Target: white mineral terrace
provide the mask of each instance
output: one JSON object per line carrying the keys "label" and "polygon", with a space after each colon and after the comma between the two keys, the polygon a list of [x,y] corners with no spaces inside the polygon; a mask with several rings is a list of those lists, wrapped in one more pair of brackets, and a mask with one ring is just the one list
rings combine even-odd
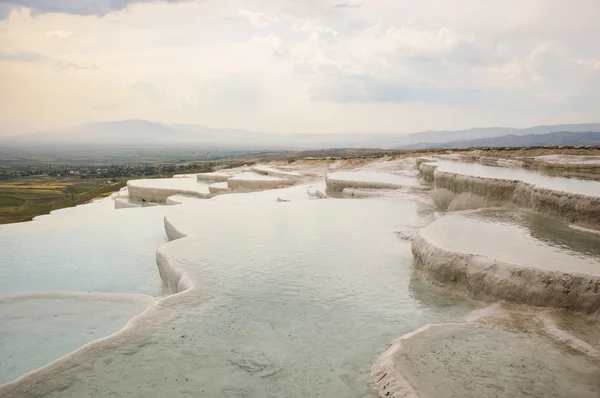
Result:
{"label": "white mineral terrace", "polygon": [[539,156],[536,156],[531,159],[542,162],[550,164],[563,165],[572,165],[593,166],[600,167],[600,157],[596,156],[570,155],[543,155]]}
{"label": "white mineral terrace", "polygon": [[242,172],[244,173],[237,174],[228,179],[227,183],[230,189],[235,190],[253,190],[272,189],[294,184],[294,179],[274,177],[253,172]]}
{"label": "white mineral terrace", "polygon": [[407,176],[381,172],[365,171],[357,171],[355,172],[336,172],[327,174],[326,179],[327,187],[334,191],[341,191],[346,188],[368,188],[399,189],[408,187],[413,188],[421,186],[415,179]]}
{"label": "white mineral terrace", "polygon": [[503,299],[541,306],[545,305],[575,309],[590,313],[600,312],[600,236],[582,231],[574,231],[566,224],[527,212],[513,212],[502,210],[486,210],[474,212],[449,215],[441,218],[419,231],[412,243],[416,269],[428,280],[435,284],[458,290],[463,290],[473,297],[486,299],[490,298]]}
{"label": "white mineral terrace", "polygon": [[516,168],[487,166],[481,164],[442,160],[437,162],[420,162],[418,167],[423,180],[434,184],[433,198],[442,210],[459,210],[508,205],[526,208],[582,226],[600,228],[600,181],[586,180],[577,178],[555,177],[532,171]]}
{"label": "white mineral terrace", "polygon": [[146,179],[128,181],[127,186],[130,198],[135,200],[151,202],[160,202],[165,203],[168,197],[177,194],[182,194],[204,198],[208,198],[210,193],[208,188],[210,184],[205,182],[200,181],[192,177],[182,178]]}
{"label": "white mineral terrace", "polygon": [[288,179],[300,179],[304,176],[301,173],[284,169],[279,168],[271,166],[261,165],[252,167],[252,170],[258,173]]}
{"label": "white mineral terrace", "polygon": [[[426,160],[385,158],[375,159],[313,159],[248,166],[168,179],[131,180],[126,188],[106,199],[39,217],[34,221],[0,226],[0,384],[0,398],[113,396],[152,397],[421,397],[599,397],[600,382],[600,235],[580,226],[600,226],[599,182],[551,177],[529,171],[439,160],[438,171]],[[459,208],[502,206],[474,211],[444,212]],[[578,222],[576,229],[559,219]]]}
{"label": "white mineral terrace", "polygon": [[474,163],[465,163],[454,161],[446,161],[442,160],[435,163],[437,172],[453,173],[466,176],[506,180],[515,180],[525,182],[537,187],[547,189],[588,196],[596,197],[600,196],[600,182],[596,181],[560,177],[547,175],[537,172],[515,167],[497,167]]}
{"label": "white mineral terrace", "polygon": [[196,178],[200,181],[209,181],[224,182],[228,180],[232,175],[227,173],[221,172],[209,172],[207,173],[201,173],[197,174]]}
{"label": "white mineral terrace", "polygon": [[[471,398],[514,397],[597,397],[600,386],[600,370],[598,361],[600,357],[600,327],[595,323],[560,312],[504,305],[490,307],[473,313],[468,322],[427,325],[394,341],[374,364],[372,368],[372,379],[381,397],[402,398],[428,398],[451,397]],[[559,328],[558,323],[569,324],[573,333],[579,333],[578,338]]]}

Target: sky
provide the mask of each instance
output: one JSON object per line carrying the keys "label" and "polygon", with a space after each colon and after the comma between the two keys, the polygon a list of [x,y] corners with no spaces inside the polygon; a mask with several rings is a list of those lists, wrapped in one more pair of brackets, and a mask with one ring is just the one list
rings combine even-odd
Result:
{"label": "sky", "polygon": [[600,121],[600,1],[596,0],[246,0],[0,0],[0,134],[5,136],[95,121],[143,119],[167,123],[185,123],[277,133],[404,133],[434,129],[442,130],[492,126],[523,126]]}

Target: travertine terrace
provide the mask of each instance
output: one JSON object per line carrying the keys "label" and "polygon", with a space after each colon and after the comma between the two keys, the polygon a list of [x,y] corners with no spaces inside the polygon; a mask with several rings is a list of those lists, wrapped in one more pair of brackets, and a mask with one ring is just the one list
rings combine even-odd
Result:
{"label": "travertine terrace", "polygon": [[[23,292],[0,300],[8,319],[19,319],[11,308],[23,308],[27,300],[65,300],[115,302],[114,311],[128,315],[129,322],[108,313],[121,327],[94,338],[64,357],[48,357],[32,367],[17,358],[9,358],[16,379],[0,387],[1,397],[51,397],[103,395],[156,397],[173,396],[240,396],[415,397],[447,397],[538,396],[597,396],[600,391],[600,233],[600,182],[588,179],[574,179],[532,171],[527,162],[513,159],[493,163],[483,157],[429,154],[424,158],[395,157],[348,159],[306,159],[293,162],[261,164],[168,179],[130,181],[125,189],[100,202],[52,214],[18,228],[41,232],[71,230],[74,237],[101,215],[104,224],[131,231],[141,227],[147,235],[160,227],[163,240],[155,244],[157,273],[164,287],[160,293],[144,294],[110,290],[104,293],[61,292],[59,285],[42,294]],[[596,160],[537,154],[537,162],[590,166]],[[8,246],[14,231],[0,229]],[[10,277],[17,286],[28,275],[15,274]],[[81,311],[69,315],[75,321],[89,315]],[[31,341],[44,337],[33,329]],[[81,333],[76,327],[64,333]]]}

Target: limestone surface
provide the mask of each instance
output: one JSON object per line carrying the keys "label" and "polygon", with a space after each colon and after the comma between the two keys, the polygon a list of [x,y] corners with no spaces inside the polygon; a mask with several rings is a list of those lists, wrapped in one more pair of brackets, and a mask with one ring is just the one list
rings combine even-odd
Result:
{"label": "limestone surface", "polygon": [[227,183],[228,182],[218,182],[211,184],[208,188],[210,193],[213,194],[228,192],[229,191],[229,187]]}
{"label": "limestone surface", "polygon": [[210,192],[208,188],[209,184],[205,183],[194,178],[187,177],[187,178],[146,179],[128,181],[127,186],[130,198],[137,201],[146,202],[151,202],[166,203],[167,197],[175,195],[184,195],[195,196],[201,198],[210,198]]}
{"label": "limestone surface", "polygon": [[447,163],[440,164],[420,163],[419,170],[423,179],[433,182],[438,198],[437,202],[443,210],[458,210],[507,205],[530,209],[568,222],[585,226],[600,226],[600,182],[544,176],[534,172],[478,165],[476,169],[470,169],[471,164]]}
{"label": "limestone surface", "polygon": [[250,172],[245,172],[243,173],[237,174],[227,180],[228,187],[233,190],[261,190],[279,188],[285,186],[293,185],[295,181],[288,178],[282,178]]}
{"label": "limestone surface", "polygon": [[[428,325],[393,342],[372,367],[372,379],[381,398],[436,398],[465,397],[480,398],[504,396],[509,397],[597,397],[600,392],[600,359],[574,350],[549,333],[537,309],[525,310],[521,309],[483,317],[471,322]],[[569,331],[562,329],[562,334],[569,335]]]}
{"label": "limestone surface", "polygon": [[207,173],[200,173],[196,175],[196,179],[203,181],[225,182],[233,175],[228,173],[222,172],[209,172]]}
{"label": "limestone surface", "polygon": [[414,178],[395,174],[379,172],[365,171],[357,171],[355,172],[341,172],[329,173],[325,178],[328,190],[337,191],[342,191],[346,188],[386,189],[419,188],[421,184]]}
{"label": "limestone surface", "polygon": [[415,270],[431,283],[465,293],[474,298],[493,301],[500,299],[535,305],[567,308],[594,314],[600,309],[600,236],[582,231],[574,231],[567,225],[530,213],[497,211],[492,213],[485,211],[450,215],[441,218],[421,230],[412,242]]}

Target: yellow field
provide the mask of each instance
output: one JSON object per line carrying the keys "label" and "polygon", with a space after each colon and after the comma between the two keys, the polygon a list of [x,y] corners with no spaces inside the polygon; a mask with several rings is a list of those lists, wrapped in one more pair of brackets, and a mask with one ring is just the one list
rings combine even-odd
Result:
{"label": "yellow field", "polygon": [[41,189],[25,187],[9,188],[0,187],[0,191],[3,194],[32,194],[36,193],[37,194],[63,194],[63,189]]}
{"label": "yellow field", "polygon": [[17,222],[31,220],[34,216],[47,213],[52,210],[84,203],[99,196],[107,195],[125,185],[125,180],[110,183],[103,179],[71,179],[48,177],[37,177],[26,177],[16,180],[0,183],[0,223]]}
{"label": "yellow field", "polygon": [[4,184],[0,184],[0,190],[9,189],[42,189],[40,190],[53,189],[61,190],[64,188],[72,185],[75,183],[64,183],[42,184],[13,183]]}

